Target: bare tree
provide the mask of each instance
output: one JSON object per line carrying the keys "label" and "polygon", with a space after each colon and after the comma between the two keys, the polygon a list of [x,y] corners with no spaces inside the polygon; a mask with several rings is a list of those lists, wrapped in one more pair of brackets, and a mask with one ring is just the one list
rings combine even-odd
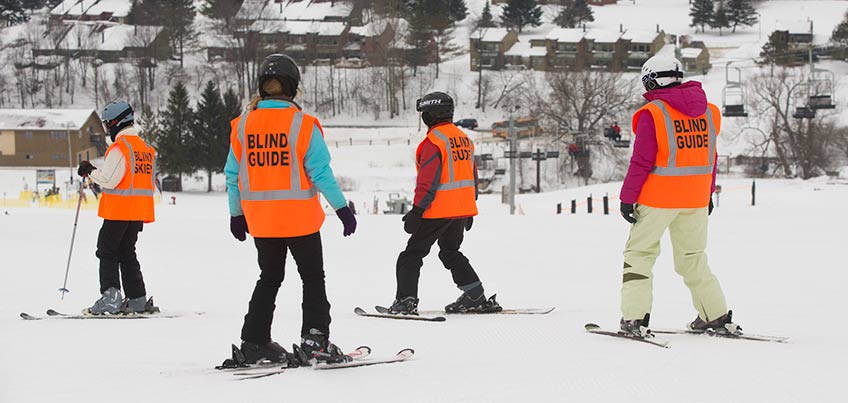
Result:
{"label": "bare tree", "polygon": [[834,133],[833,113],[820,110],[811,118],[795,118],[797,107],[807,105],[809,95],[818,92],[815,84],[808,81],[799,69],[782,68],[773,75],[765,72],[754,77],[749,83],[749,91],[753,96],[753,108],[762,125],[768,128],[761,151],[765,156],[768,147],[772,148],[785,175],[792,176],[793,166],[797,166],[801,177],[805,179],[816,176],[829,166],[831,151],[839,141]]}

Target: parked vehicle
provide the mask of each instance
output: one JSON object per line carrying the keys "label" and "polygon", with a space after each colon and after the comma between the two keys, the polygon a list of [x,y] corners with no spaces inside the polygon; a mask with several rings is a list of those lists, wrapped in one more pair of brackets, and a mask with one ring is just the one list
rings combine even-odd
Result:
{"label": "parked vehicle", "polygon": [[469,129],[475,129],[478,127],[478,123],[476,119],[470,118],[465,118],[457,121],[455,124],[457,126]]}

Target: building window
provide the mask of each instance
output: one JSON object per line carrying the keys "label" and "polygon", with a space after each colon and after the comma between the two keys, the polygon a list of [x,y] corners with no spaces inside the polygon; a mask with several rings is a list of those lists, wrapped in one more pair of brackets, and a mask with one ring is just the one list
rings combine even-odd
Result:
{"label": "building window", "polygon": [[27,154],[25,158],[25,159],[29,160],[34,158],[34,156],[30,154]]}
{"label": "building window", "polygon": [[66,140],[67,138],[67,132],[63,132],[53,131],[50,134],[51,139],[56,140]]}
{"label": "building window", "polygon": [[26,131],[24,137],[29,140],[33,138],[33,133],[30,131]]}
{"label": "building window", "polygon": [[650,48],[650,46],[646,44],[632,44],[631,49],[631,51],[636,52],[649,52]]}
{"label": "building window", "polygon": [[558,44],[557,45],[557,51],[564,52],[577,52],[577,44],[565,43],[560,43]]}
{"label": "building window", "polygon": [[63,159],[63,155],[59,154],[53,154],[52,157],[53,160],[58,160]]}

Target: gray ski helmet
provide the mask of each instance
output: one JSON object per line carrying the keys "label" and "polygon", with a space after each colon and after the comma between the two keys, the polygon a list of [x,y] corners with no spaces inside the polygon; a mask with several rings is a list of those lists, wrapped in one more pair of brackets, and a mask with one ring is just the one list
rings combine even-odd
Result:
{"label": "gray ski helmet", "polygon": [[301,78],[299,68],[294,60],[287,55],[278,53],[267,56],[261,64],[258,72],[257,85],[260,95],[265,98],[268,94],[263,90],[263,85],[268,79],[275,78],[283,85],[284,94],[294,97],[296,93]]}
{"label": "gray ski helmet", "polygon": [[104,107],[101,113],[101,119],[113,142],[117,134],[120,130],[134,123],[134,112],[129,103],[123,100],[117,100],[111,102]]}
{"label": "gray ski helmet", "polygon": [[446,93],[437,91],[427,94],[416,101],[416,111],[421,112],[422,119],[427,126],[432,126],[438,123],[452,121],[454,113],[454,103],[452,98]]}

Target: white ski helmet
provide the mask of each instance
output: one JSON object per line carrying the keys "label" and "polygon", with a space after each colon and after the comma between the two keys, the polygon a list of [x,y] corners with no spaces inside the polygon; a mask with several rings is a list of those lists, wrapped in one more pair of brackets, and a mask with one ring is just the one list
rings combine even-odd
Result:
{"label": "white ski helmet", "polygon": [[673,84],[682,82],[683,74],[682,63],[675,58],[669,56],[655,55],[646,61],[641,68],[641,81],[647,91],[665,87]]}

